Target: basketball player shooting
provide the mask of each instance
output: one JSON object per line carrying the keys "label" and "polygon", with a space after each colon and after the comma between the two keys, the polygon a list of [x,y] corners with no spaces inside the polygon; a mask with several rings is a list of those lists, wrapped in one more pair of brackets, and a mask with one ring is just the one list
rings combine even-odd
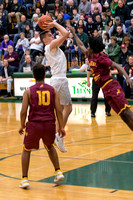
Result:
{"label": "basketball player shooting", "polygon": [[[62,105],[63,119],[63,128],[64,128],[67,122],[69,116],[72,110],[72,105],[70,93],[68,86],[68,81],[66,77],[67,63],[65,55],[61,49],[59,48],[61,44],[65,41],[69,34],[69,33],[65,28],[54,21],[53,22],[47,23],[45,22],[43,26],[40,28],[45,29],[40,35],[41,42],[42,41],[45,45],[45,54],[51,69],[52,76],[50,81],[50,85],[54,87],[59,94],[60,101],[61,107]],[[64,145],[64,138],[58,133],[56,134],[55,143],[61,152],[65,152],[67,151]],[[51,29],[53,28],[54,26],[61,34],[61,36],[57,39],[55,39],[50,30]],[[57,126],[57,131],[58,129],[58,124]]]}
{"label": "basketball player shooting", "polygon": [[94,79],[97,84],[98,85],[99,85],[103,92],[104,96],[106,99],[108,103],[129,127],[132,131],[133,129],[133,113],[130,109],[130,106],[125,98],[125,95],[123,90],[118,82],[118,81],[112,79],[112,76],[110,76],[110,66],[111,68],[115,68],[122,74],[123,74],[126,79],[127,85],[130,85],[131,88],[133,88],[133,83],[123,68],[118,64],[109,59],[107,55],[102,52],[105,47],[102,40],[100,38],[96,37],[90,37],[89,40],[89,50],[87,50],[82,42],[76,34],[74,28],[70,27],[70,30],[73,34],[75,39],[78,46],[85,55],[87,55],[89,62],[90,68]]}

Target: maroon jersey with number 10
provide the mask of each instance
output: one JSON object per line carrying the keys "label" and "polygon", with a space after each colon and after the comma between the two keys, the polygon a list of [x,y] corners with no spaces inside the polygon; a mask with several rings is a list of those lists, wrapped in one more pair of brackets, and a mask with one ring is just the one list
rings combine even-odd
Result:
{"label": "maroon jersey with number 10", "polygon": [[53,87],[47,84],[37,83],[36,84],[30,87],[30,107],[28,119],[31,122],[47,122],[51,121],[55,122],[55,116],[54,112],[55,102],[55,92]]}

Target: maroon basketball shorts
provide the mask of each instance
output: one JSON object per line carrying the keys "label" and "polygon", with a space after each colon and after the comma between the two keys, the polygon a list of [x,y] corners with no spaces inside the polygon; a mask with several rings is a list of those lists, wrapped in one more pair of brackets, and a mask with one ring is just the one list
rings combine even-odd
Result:
{"label": "maroon basketball shorts", "polygon": [[54,142],[55,138],[55,124],[54,122],[50,123],[44,122],[27,122],[26,126],[26,130],[24,140],[24,149],[28,151],[35,149],[39,149],[39,142],[41,138],[43,142],[46,149],[49,150]]}
{"label": "maroon basketball shorts", "polygon": [[119,81],[113,80],[106,85],[105,86],[102,90],[103,90],[104,97],[105,97],[109,105],[113,108],[116,113],[120,115],[122,111],[126,109],[128,107],[130,107],[130,105],[129,105],[127,100],[125,98],[125,94],[123,90],[118,82]]}

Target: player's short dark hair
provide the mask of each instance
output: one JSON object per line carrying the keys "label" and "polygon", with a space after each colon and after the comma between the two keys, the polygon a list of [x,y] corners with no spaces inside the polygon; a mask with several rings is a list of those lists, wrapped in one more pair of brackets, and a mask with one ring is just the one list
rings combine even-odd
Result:
{"label": "player's short dark hair", "polygon": [[93,37],[89,37],[89,42],[88,40],[90,48],[92,49],[94,53],[99,53],[104,50],[102,49],[105,49],[105,45],[104,45],[101,37],[97,37],[91,36]]}
{"label": "player's short dark hair", "polygon": [[33,73],[34,77],[36,80],[37,81],[43,81],[44,80],[45,72],[45,66],[39,63],[38,63],[34,65],[33,68]]}
{"label": "player's short dark hair", "polygon": [[43,37],[44,39],[46,35],[48,32],[52,32],[49,30],[47,30],[40,33],[40,39],[42,43],[43,41]]}

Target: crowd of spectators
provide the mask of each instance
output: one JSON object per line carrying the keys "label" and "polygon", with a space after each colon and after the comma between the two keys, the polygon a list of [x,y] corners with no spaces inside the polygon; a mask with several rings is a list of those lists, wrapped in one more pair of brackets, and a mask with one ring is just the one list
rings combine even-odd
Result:
{"label": "crowd of spectators", "polygon": [[[39,18],[43,15],[50,15],[55,20],[69,31],[69,27],[70,25],[74,27],[77,34],[86,47],[88,47],[88,37],[93,36],[101,38],[105,45],[105,51],[112,60],[120,64],[126,69],[127,64],[132,70],[133,66],[133,63],[129,61],[132,60],[133,50],[133,0],[60,0],[50,1],[40,0],[0,0],[0,32],[2,40],[0,47],[1,72],[4,68],[2,61],[6,59],[10,68],[11,68],[13,72],[19,71],[20,72],[31,72],[32,70],[33,63],[37,62],[37,58],[41,56],[46,66],[49,67],[45,56],[44,47],[40,40],[39,34],[40,30],[38,23]],[[85,58],[82,54],[82,51],[78,47],[72,33],[70,33],[68,38],[60,48],[65,52],[68,62],[73,63],[69,65],[71,68],[67,70],[71,73],[74,63],[79,69],[82,64],[85,64]],[[121,84],[122,87],[126,88],[124,78],[118,73],[118,80]],[[52,32],[55,38],[59,37],[60,35],[59,31],[52,29]],[[10,37],[10,31],[11,27],[14,27],[15,33],[11,39]],[[49,5],[50,3],[54,3],[54,7],[52,11],[50,10]],[[47,72],[50,73],[50,68]]]}

